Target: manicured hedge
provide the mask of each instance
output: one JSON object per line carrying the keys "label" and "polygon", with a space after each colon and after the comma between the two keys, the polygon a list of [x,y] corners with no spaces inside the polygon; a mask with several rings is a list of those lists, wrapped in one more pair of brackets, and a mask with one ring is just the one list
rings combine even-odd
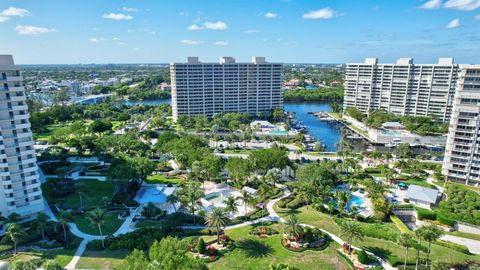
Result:
{"label": "manicured hedge", "polygon": [[441,202],[440,203],[437,212],[442,214],[442,219],[443,221],[451,224],[451,222],[445,219],[456,220],[461,221],[476,225],[480,225],[480,194],[471,190],[461,185],[453,184],[449,184],[446,191],[447,199]]}
{"label": "manicured hedge", "polygon": [[449,248],[453,249],[460,252],[467,254],[470,254],[469,250],[466,246],[454,243],[441,240],[437,240],[436,242],[435,240],[435,244]]}
{"label": "manicured hedge", "polygon": [[442,213],[438,213],[437,216],[437,220],[441,223],[447,225],[451,227],[454,227],[455,223],[455,220],[451,219],[447,217]]}
{"label": "manicured hedge", "polygon": [[419,220],[422,220],[426,219],[429,220],[435,220],[437,219],[437,215],[435,212],[425,209],[417,207],[416,206],[417,216]]}
{"label": "manicured hedge", "polygon": [[411,233],[411,230],[406,226],[404,222],[397,217],[398,216],[391,215],[390,218],[391,220],[402,233]]}
{"label": "manicured hedge", "polygon": [[304,205],[304,201],[302,199],[296,198],[285,205],[287,206],[285,207],[292,209],[296,209]]}

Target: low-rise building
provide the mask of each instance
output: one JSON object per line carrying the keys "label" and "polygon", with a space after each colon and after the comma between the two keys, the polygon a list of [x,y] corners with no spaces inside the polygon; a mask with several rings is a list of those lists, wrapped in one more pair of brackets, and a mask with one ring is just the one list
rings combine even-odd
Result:
{"label": "low-rise building", "polygon": [[437,205],[440,199],[441,194],[438,190],[424,187],[416,185],[410,185],[407,190],[406,196],[409,200],[409,203],[419,207],[427,209],[431,209]]}

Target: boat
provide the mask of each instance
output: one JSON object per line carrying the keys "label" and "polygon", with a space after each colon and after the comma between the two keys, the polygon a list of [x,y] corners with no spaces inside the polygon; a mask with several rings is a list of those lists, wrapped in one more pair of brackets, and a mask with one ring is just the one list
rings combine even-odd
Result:
{"label": "boat", "polygon": [[392,148],[397,146],[403,142],[399,139],[393,139],[392,141],[386,144],[385,143],[385,147]]}

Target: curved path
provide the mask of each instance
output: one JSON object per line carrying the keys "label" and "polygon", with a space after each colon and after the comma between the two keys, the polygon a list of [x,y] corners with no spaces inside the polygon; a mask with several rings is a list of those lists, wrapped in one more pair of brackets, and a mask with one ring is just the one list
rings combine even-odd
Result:
{"label": "curved path", "polygon": [[[286,221],[275,212],[274,206],[278,201],[291,195],[291,192],[286,188],[284,188],[284,195],[278,198],[269,201],[266,206],[269,215],[265,217],[251,221],[247,221],[242,223],[225,227],[224,229],[233,229],[245,226],[256,224],[263,222],[284,222]],[[75,223],[69,223],[72,234],[83,239],[76,251],[72,259],[65,268],[68,270],[76,269],[76,265],[80,259],[86,248],[87,243],[92,240],[99,240],[106,237],[87,234],[79,230]],[[131,211],[130,215],[113,235],[116,236],[131,231],[130,226],[133,218],[140,208],[139,206],[135,211]],[[398,269],[388,264],[385,260],[372,253],[367,251],[368,254],[376,258],[382,265],[385,270],[393,270]],[[336,242],[341,245],[345,243],[341,238],[321,228],[318,228],[322,231],[327,234]],[[57,219],[46,202],[45,200],[45,210],[52,220],[57,221]],[[182,228],[196,229],[205,228],[205,226],[183,226]],[[314,227],[308,224],[300,224],[303,226]],[[360,248],[352,246],[352,248],[359,250]]]}

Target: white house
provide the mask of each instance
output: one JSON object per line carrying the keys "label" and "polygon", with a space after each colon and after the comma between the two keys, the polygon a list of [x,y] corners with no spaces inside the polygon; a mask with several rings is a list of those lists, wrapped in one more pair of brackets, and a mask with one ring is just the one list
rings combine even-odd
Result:
{"label": "white house", "polygon": [[408,188],[407,193],[406,195],[409,200],[410,203],[419,207],[423,208],[430,209],[436,206],[439,201],[440,197],[440,194],[438,190],[415,185],[410,185]]}

